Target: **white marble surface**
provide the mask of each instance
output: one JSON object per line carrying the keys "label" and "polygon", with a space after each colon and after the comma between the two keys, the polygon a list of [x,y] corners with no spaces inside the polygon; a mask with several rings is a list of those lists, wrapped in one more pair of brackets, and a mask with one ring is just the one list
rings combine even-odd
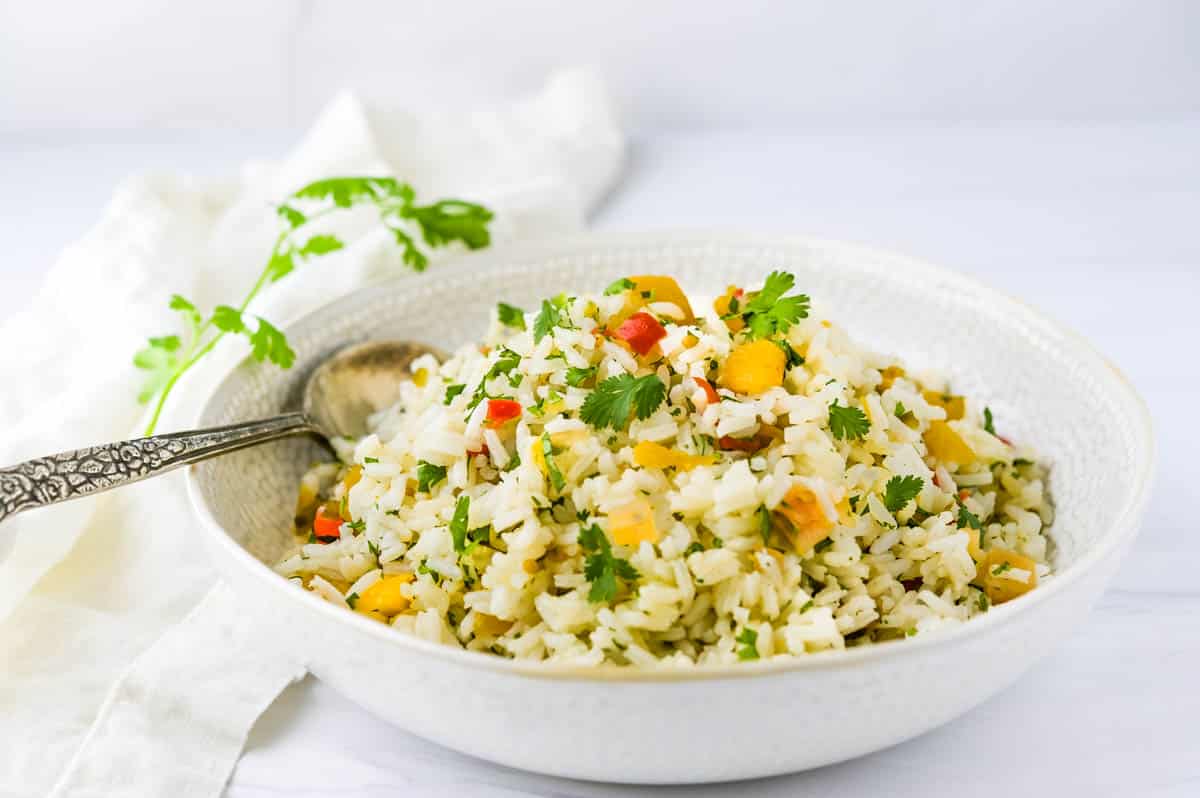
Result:
{"label": "white marble surface", "polygon": [[[1200,525],[1187,503],[1196,501],[1197,408],[1200,281],[1200,121],[1066,126],[1036,123],[779,131],[655,132],[637,136],[628,178],[595,220],[602,230],[711,226],[818,234],[902,250],[972,273],[1081,331],[1131,377],[1152,406],[1161,448],[1155,495],[1137,546],[1087,623],[1011,689],[936,732],[871,757],[791,777],[694,789],[633,789],[541,778],[471,760],[387,726],[310,679],[288,691],[256,726],[227,792],[234,798],[278,796],[424,796],[792,795],[987,796],[1035,795],[1200,796],[1200,693],[1195,684],[1200,652],[1200,591],[1191,562],[1200,557]],[[0,216],[7,254],[0,262],[0,317],[30,289],[59,248],[79,235],[96,216],[116,179],[137,168],[185,168],[211,174],[247,157],[274,154],[291,140],[288,131],[70,134],[0,134],[0,172],[10,190],[0,193]]]}

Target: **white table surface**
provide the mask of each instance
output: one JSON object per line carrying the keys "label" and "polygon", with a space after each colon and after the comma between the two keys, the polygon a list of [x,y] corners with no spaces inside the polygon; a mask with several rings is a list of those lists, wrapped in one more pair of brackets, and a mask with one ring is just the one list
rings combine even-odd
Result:
{"label": "white table surface", "polygon": [[[1000,796],[1027,795],[1198,796],[1200,790],[1200,582],[1195,575],[1200,552],[1197,478],[1200,321],[1200,121],[1065,126],[1042,123],[776,132],[661,132],[636,136],[627,178],[596,216],[596,229],[719,227],[816,234],[901,250],[969,272],[1082,332],[1127,373],[1146,398],[1156,419],[1161,453],[1155,495],[1136,547],[1087,622],[1014,686],[946,727],[903,745],[858,760],[798,775],[741,784],[645,790],[544,778],[475,761],[387,726],[311,679],[289,690],[256,725],[227,793],[234,798],[278,796],[440,796],[779,795]],[[0,318],[17,305],[58,251],[94,222],[115,182],[131,171],[150,168],[217,173],[248,157],[275,157],[294,137],[287,130],[0,135],[0,221],[7,255],[0,262]]]}

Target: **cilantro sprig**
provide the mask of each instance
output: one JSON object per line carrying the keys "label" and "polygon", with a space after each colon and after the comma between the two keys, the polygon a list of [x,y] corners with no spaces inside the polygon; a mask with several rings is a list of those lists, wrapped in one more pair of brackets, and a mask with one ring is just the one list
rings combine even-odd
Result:
{"label": "cilantro sprig", "polygon": [[844,440],[865,438],[870,426],[870,422],[863,411],[854,407],[839,405],[837,398],[829,407],[829,424],[831,432],[835,438]]}
{"label": "cilantro sprig", "polygon": [[606,379],[599,383],[593,392],[588,395],[580,411],[581,417],[585,422],[598,429],[609,427],[620,430],[628,425],[632,413],[642,421],[652,415],[666,398],[667,387],[655,373],[636,378],[626,373]]}
{"label": "cilantro sprig", "polygon": [[587,599],[593,603],[604,603],[612,601],[618,592],[618,578],[628,584],[640,579],[640,575],[634,566],[626,559],[615,556],[608,538],[598,525],[594,524],[581,530],[578,539],[579,544],[588,555],[585,561],[584,573],[591,585]]}
{"label": "cilantro sprig", "polygon": [[768,275],[762,289],[737,302],[731,300],[729,311],[724,318],[742,317],[749,338],[765,338],[778,333],[786,333],[791,326],[801,319],[807,318],[810,304],[810,296],[803,294],[785,296],[795,285],[795,276],[786,272],[776,271]]}
{"label": "cilantro sprig", "polygon": [[146,347],[136,353],[132,362],[146,374],[138,398],[143,404],[158,398],[144,434],[153,434],[167,398],[180,378],[228,334],[246,338],[251,347],[251,357],[260,362],[268,361],[287,370],[296,358],[284,334],[264,318],[247,312],[250,303],[266,288],[315,258],[343,249],[345,243],[332,234],[310,234],[310,224],[333,213],[362,204],[375,205],[380,221],[401,248],[402,261],[417,272],[428,266],[428,256],[418,243],[416,235],[431,249],[458,242],[473,250],[488,246],[491,240],[488,226],[494,215],[481,205],[450,199],[418,206],[413,187],[389,177],[340,177],[315,181],[294,192],[275,210],[284,225],[253,287],[238,305],[218,305],[206,317],[191,300],[173,294],[168,307],[181,315],[184,333],[151,337]]}
{"label": "cilantro sprig", "polygon": [[758,635],[757,631],[749,627],[744,627],[740,633],[735,637],[735,642],[739,644],[737,651],[738,660],[755,660],[759,659],[759,654],[757,648],[757,641]]}
{"label": "cilantro sprig", "polygon": [[893,514],[901,510],[917,497],[924,485],[924,480],[918,476],[908,475],[906,476],[894,476],[886,482],[883,502],[888,511]]}

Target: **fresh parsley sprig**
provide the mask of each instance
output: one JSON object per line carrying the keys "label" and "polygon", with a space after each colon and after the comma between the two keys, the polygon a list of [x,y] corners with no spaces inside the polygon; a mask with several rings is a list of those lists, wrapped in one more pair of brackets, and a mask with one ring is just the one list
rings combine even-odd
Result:
{"label": "fresh parsley sprig", "polygon": [[608,538],[598,525],[594,524],[581,530],[578,539],[579,544],[588,555],[585,561],[584,573],[591,585],[588,596],[589,601],[593,603],[603,603],[613,601],[618,590],[618,578],[630,584],[640,578],[640,574],[628,560],[614,555]]}
{"label": "fresh parsley sprig", "polygon": [[283,333],[263,318],[247,312],[247,308],[265,287],[282,279],[308,261],[344,248],[344,242],[329,234],[308,235],[312,223],[335,212],[364,204],[374,205],[383,224],[401,248],[403,262],[418,272],[428,266],[428,257],[413,237],[416,230],[427,247],[435,248],[458,242],[473,250],[490,244],[489,223],[494,215],[481,205],[455,200],[442,200],[429,205],[416,205],[414,188],[391,177],[341,177],[315,181],[295,192],[276,210],[284,225],[256,282],[239,305],[217,305],[206,318],[191,300],[173,294],[168,306],[182,316],[184,333],[149,338],[148,345],[134,355],[134,365],[147,373],[137,399],[144,404],[158,397],[145,434],[153,434],[166,401],[179,379],[228,334],[243,336],[250,342],[252,357],[261,362],[268,360],[286,370],[296,358]]}

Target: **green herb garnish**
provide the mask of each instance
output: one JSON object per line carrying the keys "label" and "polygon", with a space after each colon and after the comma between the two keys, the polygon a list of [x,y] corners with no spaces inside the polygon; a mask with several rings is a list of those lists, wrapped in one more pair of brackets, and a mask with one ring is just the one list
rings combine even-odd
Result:
{"label": "green herb garnish", "polygon": [[924,482],[920,477],[908,475],[906,476],[894,476],[886,483],[883,501],[885,506],[890,513],[897,513],[909,504],[922,490]]}
{"label": "green herb garnish", "polygon": [[186,335],[169,335],[149,338],[148,345],[134,356],[134,365],[147,373],[137,399],[144,404],[158,397],[144,434],[153,434],[167,398],[180,378],[228,334],[245,337],[251,345],[251,357],[260,362],[268,361],[285,369],[292,367],[296,356],[283,333],[262,317],[246,312],[251,303],[265,287],[283,278],[308,260],[345,248],[340,238],[326,234],[307,235],[307,225],[338,210],[369,203],[376,207],[380,220],[401,247],[403,261],[417,272],[425,269],[429,261],[410,233],[415,224],[427,246],[437,248],[457,241],[474,250],[490,244],[488,225],[494,215],[481,205],[446,199],[427,206],[416,205],[413,187],[389,177],[342,177],[316,181],[296,191],[276,210],[285,225],[254,285],[238,306],[217,305],[206,319],[193,302],[177,294],[170,297],[169,308],[181,314]]}
{"label": "green herb garnish", "polygon": [[775,271],[768,276],[761,290],[748,296],[744,303],[738,305],[736,311],[732,309],[726,317],[740,316],[745,323],[748,336],[752,338],[763,338],[778,333],[785,333],[797,321],[808,316],[810,298],[803,294],[784,296],[794,286],[795,278],[791,273]]}
{"label": "green herb garnish", "polygon": [[445,396],[443,402],[444,405],[450,405],[453,400],[465,390],[466,386],[463,384],[451,384],[446,387],[445,392]]}
{"label": "green herb garnish", "polygon": [[459,556],[467,552],[467,530],[470,501],[469,496],[463,495],[458,498],[453,516],[449,526],[449,530],[452,538],[454,550]]}
{"label": "green herb garnish", "polygon": [[608,538],[600,527],[594,524],[581,530],[578,540],[580,546],[589,555],[585,561],[584,573],[591,585],[588,596],[589,601],[595,603],[611,602],[615,597],[618,589],[618,578],[628,583],[635,581],[640,577],[639,573],[627,559],[616,557],[613,553]]}
{"label": "green herb garnish", "polygon": [[553,446],[549,434],[544,433],[541,437],[541,450],[547,469],[548,474],[552,485],[557,492],[561,492],[565,486],[565,480],[555,460],[556,451]]}
{"label": "green herb garnish", "polygon": [[834,437],[838,439],[860,439],[866,436],[870,426],[869,421],[863,411],[857,408],[846,406],[840,406],[836,398],[829,408],[829,421],[830,429]]}
{"label": "green herb garnish", "polygon": [[772,530],[771,515],[765,506],[760,506],[756,512],[756,520],[759,533],[763,540],[764,546],[769,543]]}
{"label": "green herb garnish", "polygon": [[756,647],[758,635],[756,631],[750,627],[746,627],[736,636],[735,640],[740,646],[737,651],[738,660],[755,660],[759,659],[759,654]]}
{"label": "green herb garnish", "polygon": [[418,484],[418,492],[430,492],[432,488],[442,481],[446,478],[447,471],[446,467],[433,464],[423,461],[419,461],[417,470]]}
{"label": "green herb garnish", "polygon": [[984,430],[995,437],[996,433],[994,426],[994,421],[992,413],[989,407],[984,407]]}
{"label": "green herb garnish", "polygon": [[604,291],[604,295],[609,296],[616,295],[635,288],[635,283],[631,280],[627,278],[621,278],[610,284]]}
{"label": "green herb garnish", "polygon": [[500,301],[497,306],[497,313],[499,322],[506,326],[522,330],[526,330],[525,313],[522,309]]}
{"label": "green herb garnish", "polygon": [[598,429],[609,427],[620,430],[625,428],[629,422],[631,412],[635,413],[637,418],[643,420],[652,415],[665,399],[667,390],[663,382],[654,374],[636,378],[628,373],[603,380],[586,399],[579,414],[585,422]]}
{"label": "green herb garnish", "polygon": [[587,368],[573,367],[568,367],[566,374],[566,382],[569,387],[579,387],[591,380],[595,377],[598,367],[592,366]]}

